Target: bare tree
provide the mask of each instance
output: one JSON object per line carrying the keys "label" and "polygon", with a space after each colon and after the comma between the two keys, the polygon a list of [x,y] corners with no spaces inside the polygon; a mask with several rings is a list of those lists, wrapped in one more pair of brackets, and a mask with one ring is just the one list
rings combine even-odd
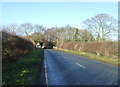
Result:
{"label": "bare tree", "polygon": [[30,23],[23,23],[25,24],[21,24],[19,27],[19,31],[23,33],[24,36],[28,36],[32,33],[34,32],[33,27],[34,26]]}
{"label": "bare tree", "polygon": [[96,35],[96,39],[99,41],[104,40],[107,36],[108,38],[108,35],[112,32],[117,30],[117,20],[110,16],[111,15],[105,14],[100,14],[96,15],[96,16],[86,20],[83,22],[85,24],[86,28],[87,29],[92,32],[92,33]]}
{"label": "bare tree", "polygon": [[2,30],[15,34],[18,34],[18,25],[14,23],[15,24],[11,24],[2,26]]}
{"label": "bare tree", "polygon": [[34,32],[38,32],[42,34],[46,33],[45,32],[45,28],[42,26],[38,24],[37,23],[34,27]]}
{"label": "bare tree", "polygon": [[53,27],[48,29],[47,29],[44,34],[45,37],[47,41],[48,41],[52,42],[56,44],[63,43],[65,38],[65,34],[63,33],[65,33],[64,28],[60,27],[62,28],[54,27]]}
{"label": "bare tree", "polygon": [[81,30],[77,28],[69,26],[64,26],[66,27],[59,27],[61,28],[56,27],[50,28],[44,33],[44,37],[45,36],[47,41],[51,41],[56,43],[56,45],[61,44],[65,42],[72,42],[79,41],[83,42],[94,41],[94,37],[93,36],[90,32],[83,30]]}

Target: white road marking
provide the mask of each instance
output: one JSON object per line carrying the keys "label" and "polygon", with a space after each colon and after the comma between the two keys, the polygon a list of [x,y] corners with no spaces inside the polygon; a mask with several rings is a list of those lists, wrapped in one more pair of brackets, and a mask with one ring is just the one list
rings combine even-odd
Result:
{"label": "white road marking", "polygon": [[46,58],[44,58],[44,62],[45,68],[45,73],[46,83],[47,87],[48,87],[48,80],[46,67]]}
{"label": "white road marking", "polygon": [[76,63],[77,65],[83,68],[86,68],[78,63]]}

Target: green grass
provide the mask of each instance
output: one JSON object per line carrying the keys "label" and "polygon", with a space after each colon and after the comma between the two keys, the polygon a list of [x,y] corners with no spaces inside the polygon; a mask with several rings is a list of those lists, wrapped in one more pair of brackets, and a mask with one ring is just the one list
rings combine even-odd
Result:
{"label": "green grass", "polygon": [[[32,53],[28,54],[27,54],[24,56],[20,58],[19,58],[15,61],[11,63],[10,63],[3,68],[2,73],[2,77],[3,75],[2,79],[3,85],[34,85],[37,80],[39,80],[40,75],[39,75],[40,73],[40,69],[39,71],[40,67],[40,64],[42,60],[43,56],[43,50],[41,49],[34,49],[34,51]],[[39,76],[37,76],[38,74]]]}
{"label": "green grass", "polygon": [[94,60],[105,63],[110,64],[116,66],[118,66],[118,58],[108,57],[104,56],[106,57],[104,57],[90,53],[86,52],[74,51],[63,49],[57,49],[57,50],[66,52],[72,54],[84,57],[84,58],[88,58]]}

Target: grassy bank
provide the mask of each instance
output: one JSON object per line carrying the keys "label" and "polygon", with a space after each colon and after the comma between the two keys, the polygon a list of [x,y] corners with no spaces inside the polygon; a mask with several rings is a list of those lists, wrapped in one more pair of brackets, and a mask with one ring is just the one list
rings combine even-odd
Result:
{"label": "grassy bank", "polygon": [[34,49],[34,51],[33,52],[22,57],[17,59],[18,60],[14,61],[11,63],[5,66],[2,71],[3,74],[2,77],[3,75],[2,79],[3,85],[33,85],[37,84],[38,80],[39,82],[40,73],[40,69],[41,63],[43,56],[43,50],[41,49]]}
{"label": "grassy bank", "polygon": [[57,50],[66,52],[72,54],[80,56],[86,58],[94,60],[105,63],[110,64],[116,66],[118,66],[118,58],[106,57],[107,56],[104,57],[90,53],[77,51],[73,51],[64,49],[57,49]]}

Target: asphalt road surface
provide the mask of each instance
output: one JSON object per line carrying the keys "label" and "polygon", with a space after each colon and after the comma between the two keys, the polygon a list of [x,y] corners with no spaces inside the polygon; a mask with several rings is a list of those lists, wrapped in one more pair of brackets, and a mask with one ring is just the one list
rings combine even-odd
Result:
{"label": "asphalt road surface", "polygon": [[118,77],[118,67],[113,66],[108,64],[106,64],[92,60],[78,56],[63,52],[50,49],[45,49],[44,54],[44,58],[45,58],[44,62],[45,68],[46,84],[49,85],[117,85]]}

